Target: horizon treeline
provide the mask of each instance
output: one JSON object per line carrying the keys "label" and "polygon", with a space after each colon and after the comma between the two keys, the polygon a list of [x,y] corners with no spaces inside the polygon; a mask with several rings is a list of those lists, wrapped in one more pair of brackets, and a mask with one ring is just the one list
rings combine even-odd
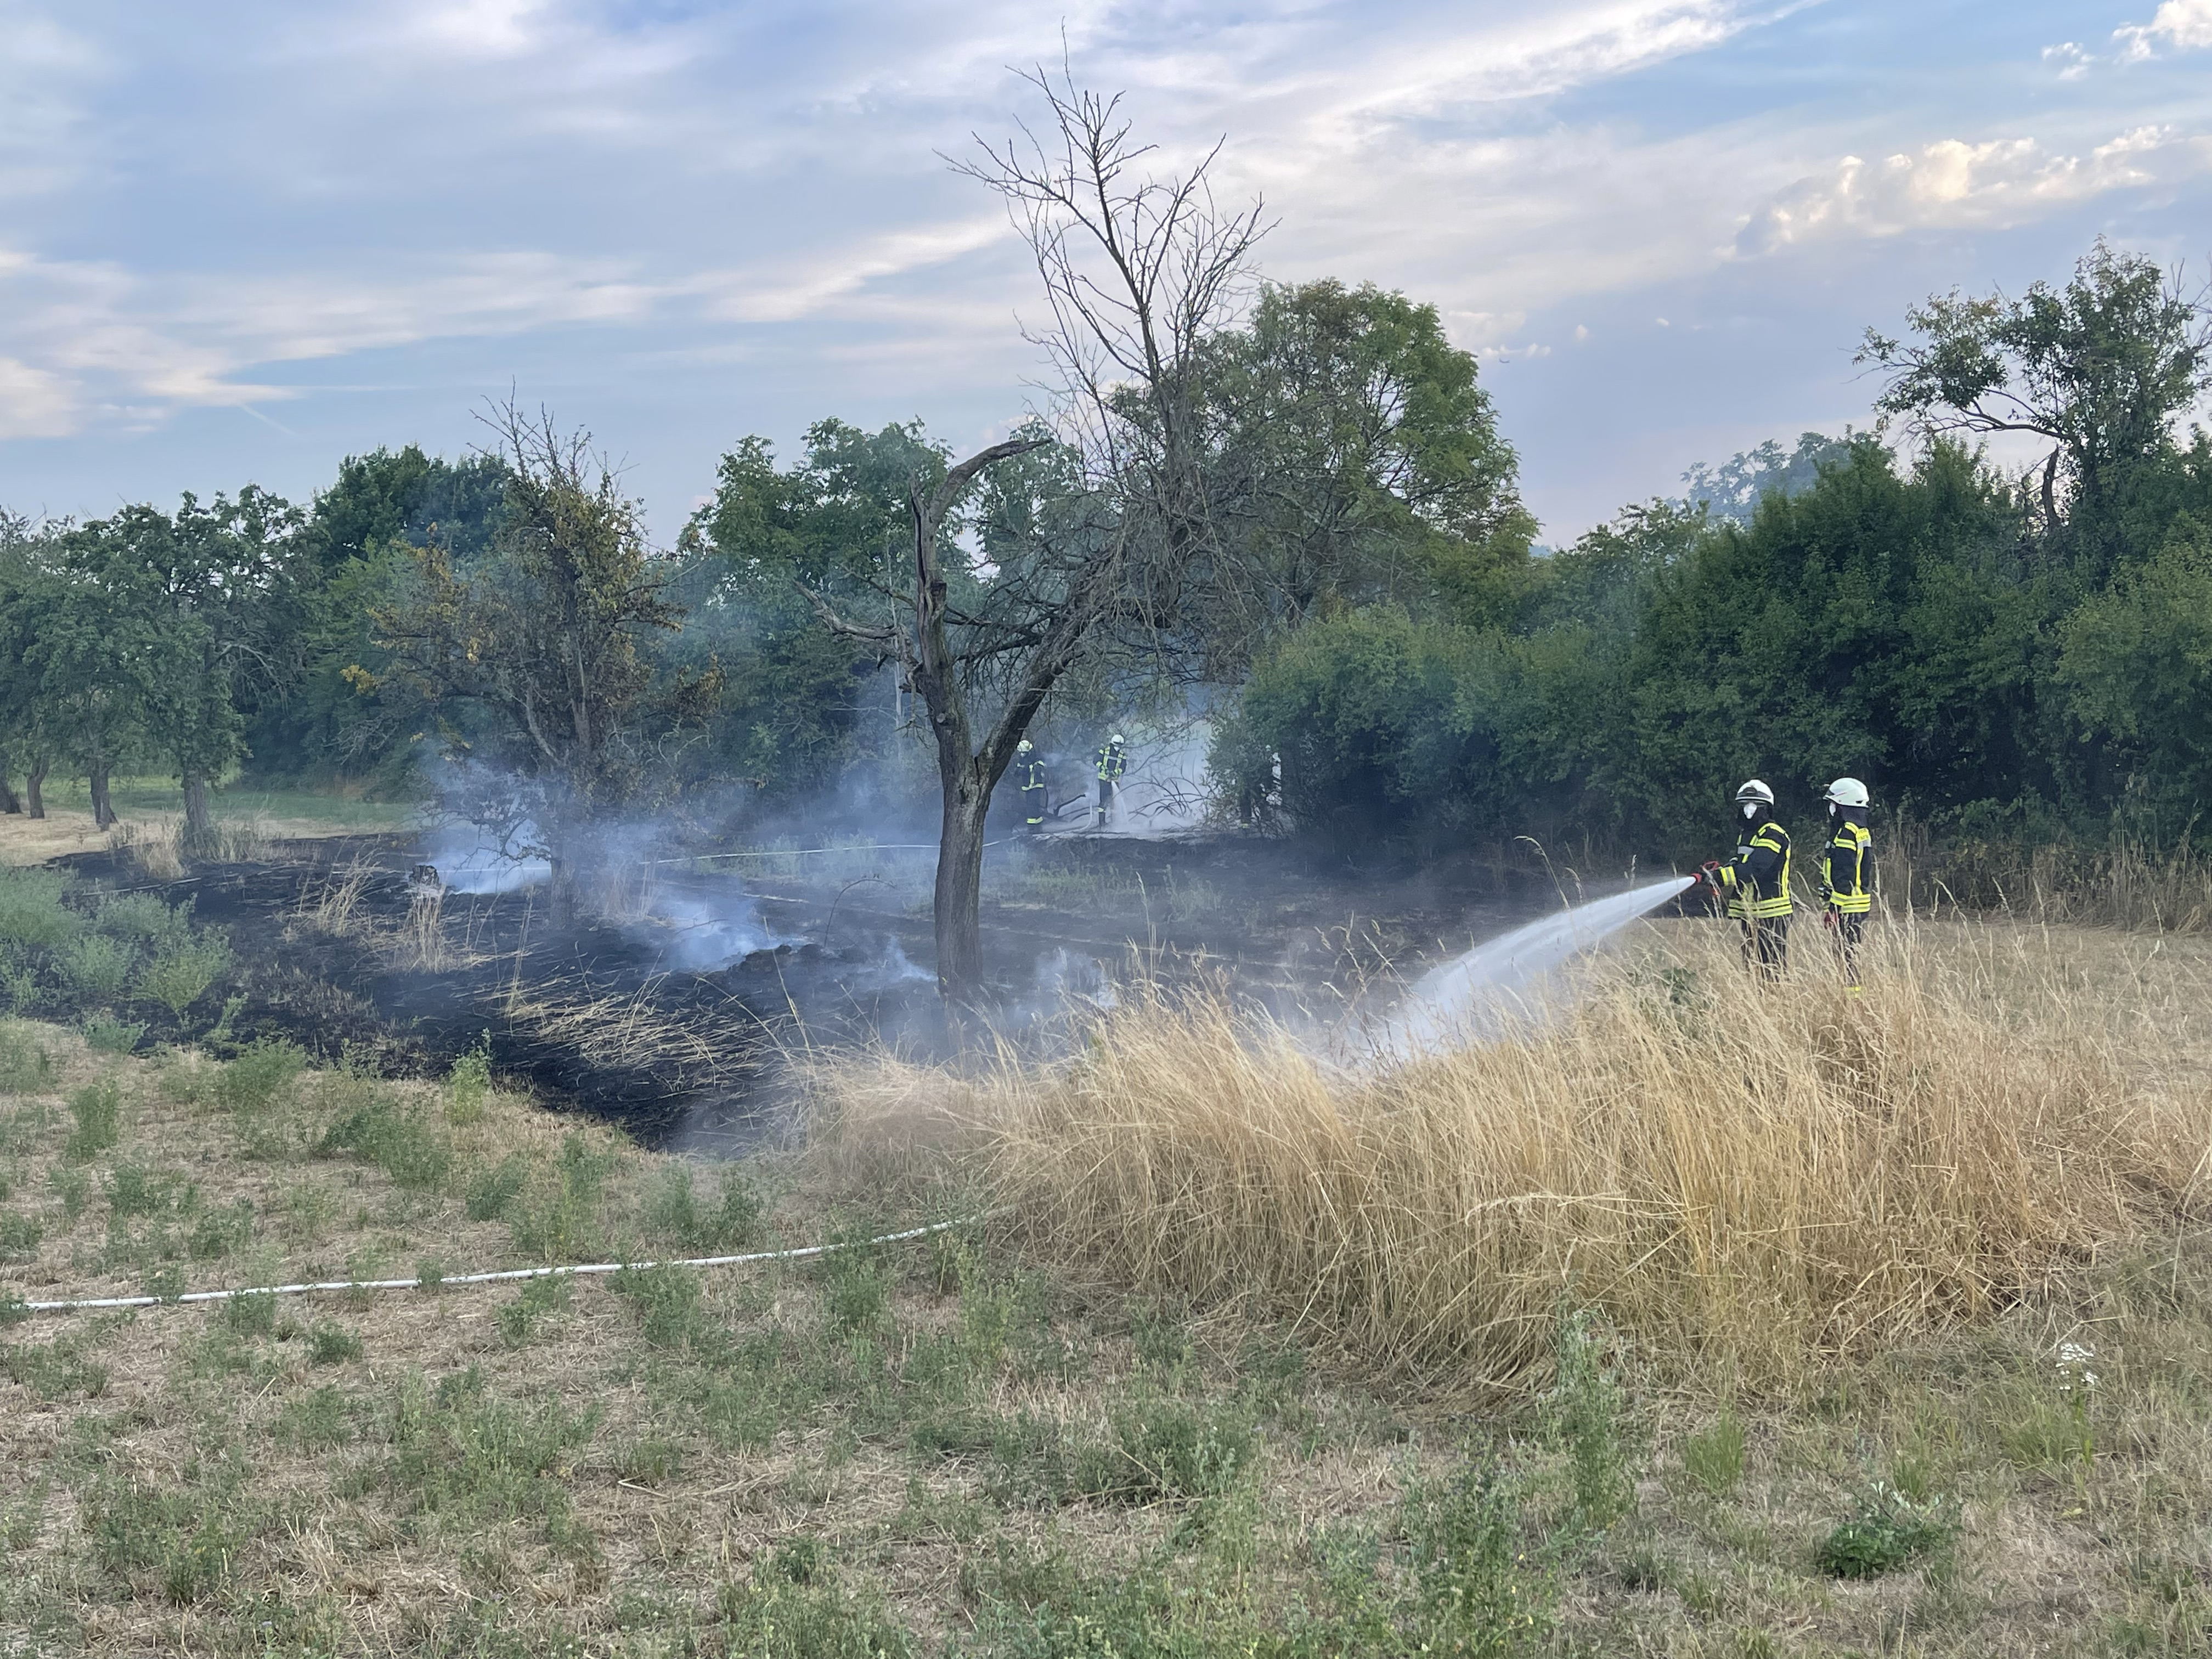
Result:
{"label": "horizon treeline", "polygon": [[[2212,438],[2183,423],[2212,382],[2204,307],[2152,264],[2098,244],[2066,280],[2016,298],[1937,296],[1861,352],[1886,378],[1874,411],[1897,428],[1765,444],[1555,549],[1540,549],[1474,357],[1450,346],[1434,308],[1370,286],[1271,286],[1195,356],[1188,400],[1207,530],[1178,556],[1176,590],[1047,703],[1039,742],[1081,751],[1108,722],[1198,711],[1212,720],[1213,781],[1224,817],[1346,840],[1494,842],[1524,835],[1675,858],[1706,848],[1736,781],[1759,775],[1802,817],[1827,779],[1848,773],[1940,833],[2030,844],[2128,835],[2164,847],[2212,835]],[[582,438],[505,410],[484,452],[448,461],[410,445],[351,458],[306,507],[254,488],[82,523],[0,520],[0,808],[35,807],[46,777],[86,777],[103,820],[111,773],[158,768],[184,782],[188,815],[204,820],[206,788],[229,775],[409,796],[455,759],[480,776],[555,779],[569,797],[629,811],[726,794],[769,811],[835,792],[859,811],[928,795],[912,698],[879,653],[823,627],[823,606],[867,619],[895,585],[914,488],[943,480],[950,453],[915,422],[871,432],[825,418],[787,461],[755,436],[723,456],[711,500],[660,550]],[[951,513],[955,624],[1013,563],[1001,554],[1085,495],[1079,452],[1048,442],[973,486]],[[2033,441],[2034,465],[2011,471],[1978,447],[2000,433]]]}

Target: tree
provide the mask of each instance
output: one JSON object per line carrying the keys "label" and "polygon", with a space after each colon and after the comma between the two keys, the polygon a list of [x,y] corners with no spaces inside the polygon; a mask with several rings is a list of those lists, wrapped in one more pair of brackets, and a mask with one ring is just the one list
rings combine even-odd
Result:
{"label": "tree", "polygon": [[[939,990],[952,1003],[970,1001],[983,985],[979,911],[984,829],[993,791],[1048,696],[1087,656],[1170,648],[1188,629],[1180,603],[1193,569],[1221,551],[1209,514],[1196,386],[1201,354],[1222,323],[1259,228],[1259,207],[1227,216],[1214,210],[1207,180],[1212,153],[1181,175],[1152,176],[1115,99],[1087,93],[1039,72],[1030,79],[1044,96],[1053,125],[1042,140],[1027,130],[1000,150],[978,139],[981,158],[959,168],[1002,196],[1037,265],[1054,322],[1032,336],[1060,371],[1058,442],[1042,428],[992,446],[950,467],[933,487],[911,480],[902,571],[866,579],[892,615],[880,622],[854,615],[813,586],[808,598],[830,630],[895,662],[925,708],[939,773],[942,815],[934,907]],[[943,533],[949,517],[992,469],[1027,456],[1035,463],[1018,486],[997,489],[988,568],[971,572]]]}
{"label": "tree", "polygon": [[[722,764],[763,791],[785,794],[821,790],[865,751],[903,741],[903,682],[883,690],[880,727],[867,720],[861,692],[881,678],[882,659],[822,627],[805,594],[811,590],[851,617],[890,621],[896,609],[867,584],[902,566],[912,483],[933,490],[943,478],[948,455],[915,423],[887,426],[873,434],[831,418],[808,428],[801,458],[781,470],[766,440],[749,436],[721,460],[715,496],[689,523],[678,547],[702,554],[714,578],[688,618],[680,649],[695,660],[713,651],[724,664],[725,686],[718,732]],[[951,578],[971,580],[956,544],[969,527],[962,507],[954,509]]]}
{"label": "tree", "polygon": [[142,503],[58,537],[56,555],[76,595],[90,594],[105,613],[112,641],[78,653],[84,663],[117,645],[125,650],[134,717],[175,769],[184,790],[187,841],[202,843],[211,832],[207,787],[243,754],[245,722],[257,698],[279,696],[296,675],[298,633],[293,564],[302,515],[282,498],[248,484],[234,499],[219,494],[205,507],[187,492],[173,516]]}
{"label": "tree", "polygon": [[1236,556],[1217,565],[1218,592],[1206,599],[1222,618],[1209,657],[1214,674],[1232,677],[1252,652],[1326,603],[1400,602],[1423,610],[1439,604],[1470,621],[1493,613],[1524,573],[1534,524],[1517,498],[1515,452],[1501,437],[1474,356],[1450,345],[1436,308],[1376,288],[1328,281],[1263,288],[1250,321],[1210,341],[1202,371],[1203,404],[1216,453],[1208,462]]}
{"label": "tree", "polygon": [[2030,434],[2052,445],[2041,469],[2039,491],[2045,530],[2055,533],[2061,525],[2059,480],[2070,483],[2075,507],[2087,508],[2099,530],[2130,468],[2169,447],[2173,420],[2212,387],[2212,311],[2147,258],[2116,252],[2100,238],[2062,289],[2038,281],[2021,299],[1966,297],[1955,290],[1907,312],[1915,338],[1905,342],[1869,329],[1856,361],[1873,364],[1890,375],[1876,406],[1887,414],[1906,416],[1931,434]]}
{"label": "tree", "polygon": [[[470,559],[435,539],[415,550],[402,593],[374,613],[378,640],[394,655],[389,676],[437,719],[452,757],[489,765],[484,812],[510,828],[527,816],[551,865],[554,910],[564,923],[572,913],[579,866],[590,832],[610,814],[633,805],[663,775],[667,750],[713,689],[702,679],[659,684],[643,641],[680,623],[682,613],[663,596],[670,566],[649,550],[636,503],[621,495],[618,477],[592,453],[588,433],[562,434],[546,414],[527,417],[510,403],[489,416],[507,473],[503,513],[489,549]],[[366,690],[380,689],[374,676],[358,671]]]}

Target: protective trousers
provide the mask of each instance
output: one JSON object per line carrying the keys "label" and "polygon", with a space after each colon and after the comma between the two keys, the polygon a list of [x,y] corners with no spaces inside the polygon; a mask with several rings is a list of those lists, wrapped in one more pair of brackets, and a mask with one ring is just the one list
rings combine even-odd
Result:
{"label": "protective trousers", "polygon": [[1747,916],[1742,919],[1744,954],[1747,963],[1765,979],[1779,980],[1786,971],[1789,915],[1769,917]]}
{"label": "protective trousers", "polygon": [[1030,830],[1040,828],[1044,823],[1048,811],[1048,788],[1044,786],[1024,787],[1021,792],[1024,823]]}

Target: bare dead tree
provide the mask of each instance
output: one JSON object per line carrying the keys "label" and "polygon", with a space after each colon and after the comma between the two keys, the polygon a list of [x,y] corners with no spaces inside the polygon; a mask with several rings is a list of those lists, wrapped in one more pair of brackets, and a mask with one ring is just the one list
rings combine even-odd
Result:
{"label": "bare dead tree", "polygon": [[[1086,92],[1040,70],[1028,77],[1043,95],[1051,120],[1042,137],[1026,127],[1001,149],[978,137],[979,158],[953,165],[1000,194],[1032,253],[1050,306],[1051,326],[1030,332],[1055,368],[1054,425],[991,447],[954,465],[933,489],[910,485],[911,561],[906,570],[863,585],[891,604],[891,622],[861,622],[814,588],[807,595],[825,625],[896,663],[927,711],[939,772],[943,809],[934,903],[939,989],[950,1002],[971,1002],[983,985],[978,908],[985,824],[993,791],[1054,687],[1079,665],[1120,649],[1139,656],[1175,630],[1179,573],[1206,543],[1203,455],[1190,392],[1204,340],[1225,320],[1261,228],[1258,205],[1229,215],[1216,210],[1207,178],[1219,147],[1181,174],[1153,175],[1116,98]],[[989,485],[1000,507],[981,568],[947,556],[945,526],[957,506],[996,469]]]}

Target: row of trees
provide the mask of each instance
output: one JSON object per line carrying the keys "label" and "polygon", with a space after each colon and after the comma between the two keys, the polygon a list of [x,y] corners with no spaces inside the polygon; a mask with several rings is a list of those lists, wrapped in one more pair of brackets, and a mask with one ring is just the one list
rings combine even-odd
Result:
{"label": "row of trees", "polygon": [[[1449,345],[1434,309],[1370,287],[1254,282],[1260,209],[1218,210],[1199,165],[1164,173],[1109,100],[1039,77],[1045,137],[979,152],[969,172],[1005,199],[1035,256],[1060,393],[1006,441],[957,459],[915,423],[872,433],[824,420],[788,465],[756,437],[724,457],[712,499],[663,550],[586,437],[511,406],[492,411],[483,450],[456,464],[409,448],[351,459],[306,511],[258,492],[0,534],[0,754],[30,787],[58,766],[90,778],[103,821],[108,771],[155,757],[185,782],[191,833],[206,833],[206,785],[241,762],[265,777],[344,776],[404,791],[425,781],[551,857],[562,905],[607,823],[729,790],[759,804],[819,795],[898,755],[935,770],[940,808],[939,975],[966,995],[981,973],[975,921],[985,815],[1018,741],[1152,708],[1211,709],[1222,799],[1291,826],[1335,834],[1582,835],[1664,854],[1700,844],[1715,801],[1747,772],[1804,785],[1849,770],[1955,824],[2080,835],[2124,808],[2179,828],[2211,790],[2212,448],[2175,427],[2209,382],[2204,313],[2151,265],[2098,246],[2067,283],[2016,301],[1937,299],[1865,351],[1889,375],[1880,409],[1920,434],[1913,459],[1863,434],[1754,451],[1555,552],[1540,552],[1474,358]],[[1963,446],[1998,431],[2038,434],[2050,451],[2016,478]]]}
{"label": "row of trees", "polygon": [[[2101,838],[2114,822],[2161,844],[2205,832],[2212,794],[2212,438],[2179,424],[2212,383],[2206,309],[2152,264],[2098,245],[2063,286],[2037,285],[2021,299],[1942,297],[1912,313],[1902,340],[1870,331],[1862,356],[1888,376],[1878,408],[1918,440],[1906,455],[1871,435],[1805,439],[1692,474],[1692,498],[1635,507],[1559,551],[1513,568],[1471,603],[1358,605],[1316,619],[1258,659],[1216,747],[1216,773],[1300,824],[1352,836],[1391,828],[1482,839],[1522,834],[1680,856],[1705,848],[1733,785],[1758,774],[1809,805],[1827,778],[1853,773],[1942,831],[2015,842]],[[2048,447],[2016,476],[1967,445],[1996,434],[2026,434]]]}

